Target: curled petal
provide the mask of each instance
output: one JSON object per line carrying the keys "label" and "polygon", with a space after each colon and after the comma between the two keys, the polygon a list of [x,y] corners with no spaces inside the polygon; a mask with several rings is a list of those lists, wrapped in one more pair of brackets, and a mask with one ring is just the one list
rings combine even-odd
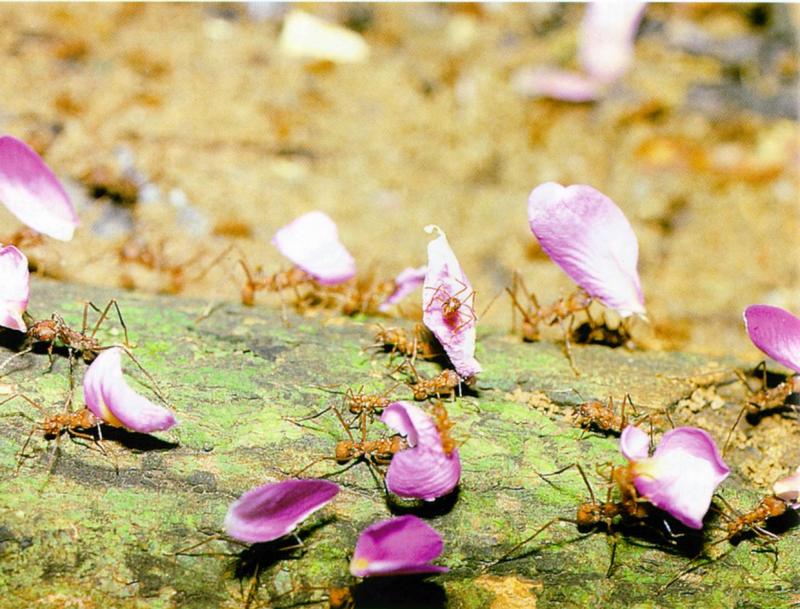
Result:
{"label": "curled petal", "polygon": [[225,519],[225,530],[230,537],[249,543],[267,542],[287,535],[311,514],[330,502],[339,493],[339,487],[335,483],[325,480],[288,480],[258,487],[246,492],[230,506]]}
{"label": "curled petal", "polygon": [[612,1],[604,0],[590,3],[587,7],[580,33],[579,57],[582,66],[592,78],[604,83],[612,82],[622,77],[632,64],[634,51],[634,42],[637,30],[641,21],[646,3],[627,0],[623,1]]}
{"label": "curled petal", "polygon": [[432,418],[416,405],[405,402],[395,402],[385,409],[381,419],[387,426],[407,437],[410,448],[399,452],[393,456],[386,475],[386,484],[389,491],[402,498],[412,498],[432,501],[449,493],[459,484],[461,469],[460,459],[456,448],[448,455],[443,449],[441,436]]}
{"label": "curled petal", "polygon": [[398,274],[394,281],[396,286],[394,292],[378,307],[381,312],[388,310],[390,306],[399,302],[415,289],[423,284],[428,266],[423,265],[417,268],[411,267],[406,268]]}
{"label": "curled petal", "polygon": [[796,372],[800,373],[800,319],[778,307],[766,305],[751,305],[744,311],[744,320],[747,332],[754,345],[771,358]]}
{"label": "curled petal", "polygon": [[551,68],[521,69],[513,76],[511,86],[517,93],[530,97],[545,97],[564,101],[580,103],[595,101],[602,95],[602,88],[600,84],[590,77],[574,72]]}
{"label": "curled petal", "polygon": [[798,467],[795,473],[774,483],[773,488],[773,493],[778,497],[786,501],[791,503],[793,508],[800,508],[800,467]]}
{"label": "curled petal", "polygon": [[365,529],[357,541],[350,569],[351,574],[357,577],[447,572],[448,568],[431,564],[443,551],[443,541],[438,532],[416,516],[406,515],[376,523]]}
{"label": "curled petal", "polygon": [[351,279],[356,272],[354,259],[339,240],[337,227],[331,218],[323,212],[316,211],[305,214],[278,230],[271,241],[281,253],[323,285],[335,285]]}
{"label": "curled petal", "polygon": [[620,437],[620,449],[624,457],[630,461],[637,461],[649,457],[649,438],[647,434],[636,426],[629,425],[624,428]]}
{"label": "curled petal", "polygon": [[178,423],[171,411],[155,404],[132,389],[124,379],[121,364],[120,349],[110,348],[102,351],[92,363],[84,376],[84,399],[89,410],[99,418],[109,424],[126,428],[136,432],[147,433],[169,429]]}
{"label": "curled petal", "polygon": [[424,228],[429,233],[436,231],[439,236],[428,244],[428,262],[423,291],[423,322],[434,335],[441,344],[458,374],[465,379],[472,377],[483,369],[474,357],[476,334],[476,318],[474,310],[474,291],[449,244],[445,234],[438,226],[430,225]]}
{"label": "curled petal", "polygon": [[29,280],[28,261],[22,252],[12,245],[0,247],[0,326],[23,332],[27,330],[26,325],[21,314],[26,310],[29,298]]}
{"label": "curled petal", "polygon": [[698,428],[680,427],[664,434],[652,457],[633,461],[632,469],[635,487],[641,495],[657,507],[665,511],[690,528],[701,529],[703,525],[702,520],[709,508],[714,491],[728,475],[730,471],[722,459],[714,442],[708,433]]}
{"label": "curled petal", "polygon": [[592,187],[583,185],[564,186],[550,182],[539,186],[530,193],[528,208],[528,215],[530,227],[546,253],[584,290],[610,308],[617,310],[622,317],[634,314],[646,314],[637,268],[638,258],[638,242],[629,222],[613,201]]}
{"label": "curled petal", "polygon": [[21,221],[36,231],[64,241],[70,240],[78,223],[78,218],[72,203],[64,189],[56,177],[39,156],[23,142],[11,136],[2,136],[0,140],[0,201]]}

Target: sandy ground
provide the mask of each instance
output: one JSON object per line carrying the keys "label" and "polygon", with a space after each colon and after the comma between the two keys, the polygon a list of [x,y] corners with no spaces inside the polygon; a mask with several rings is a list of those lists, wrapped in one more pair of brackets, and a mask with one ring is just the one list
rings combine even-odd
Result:
{"label": "sandy ground", "polygon": [[[29,246],[26,250],[41,273],[73,281],[235,300],[243,280],[234,252],[197,279],[213,256],[235,241],[251,262],[276,271],[287,266],[268,241],[277,228],[303,212],[319,208],[333,216],[361,271],[388,279],[405,266],[424,264],[428,222],[443,227],[476,288],[479,312],[518,270],[545,303],[572,289],[569,279],[542,253],[527,226],[525,209],[529,190],[545,181],[591,184],[614,199],[628,215],[640,240],[640,269],[649,311],[662,346],[759,358],[743,330],[740,313],[749,303],[768,302],[800,313],[800,200],[797,108],[799,8],[785,5],[661,5],[648,7],[637,41],[634,68],[597,104],[574,104],[524,97],[511,86],[518,69],[540,65],[575,67],[581,5],[303,6],[304,10],[359,31],[371,50],[366,62],[347,64],[300,59],[283,53],[278,40],[287,6],[276,6],[267,17],[256,18],[240,5],[5,5],[0,7],[0,51],[2,55],[0,118],[3,130],[31,142],[74,193],[82,223],[73,242]],[[126,242],[155,251],[157,271],[120,257]],[[504,296],[487,312],[487,323],[509,325],[509,302]],[[0,234],[13,232],[18,223],[0,208]],[[277,303],[274,297],[259,295],[259,301]]]}

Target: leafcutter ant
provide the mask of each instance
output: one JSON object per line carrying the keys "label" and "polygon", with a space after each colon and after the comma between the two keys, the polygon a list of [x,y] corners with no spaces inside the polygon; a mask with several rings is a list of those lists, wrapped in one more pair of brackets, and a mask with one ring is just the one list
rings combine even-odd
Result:
{"label": "leafcutter ant", "polygon": [[246,306],[253,306],[255,301],[255,295],[258,291],[263,290],[280,294],[283,290],[291,288],[295,291],[297,301],[301,301],[301,295],[298,291],[298,286],[309,284],[315,284],[313,277],[298,267],[292,267],[284,271],[277,272],[271,275],[264,275],[261,267],[257,267],[254,273],[243,258],[239,258],[239,262],[245,274],[245,283],[241,289],[241,303]]}
{"label": "leafcutter ant", "polygon": [[436,302],[440,303],[443,320],[453,333],[457,333],[469,324],[477,322],[477,316],[474,309],[475,292],[465,283],[457,278],[453,278],[460,286],[460,290],[450,294],[443,282],[434,288],[430,286],[424,289],[433,291],[430,298],[424,308],[428,312]]}
{"label": "leafcutter ant", "polygon": [[[357,392],[350,388],[345,391],[343,395],[343,407],[355,416],[348,427],[352,427],[353,422],[359,420],[359,426],[362,430],[366,429],[368,421],[372,421],[376,415],[380,413],[394,401],[387,396],[401,383],[397,383],[382,394],[367,394],[363,392],[363,385]],[[318,412],[294,421],[299,422],[313,419],[332,409],[334,406],[329,406]],[[335,393],[340,393],[340,392],[324,388],[321,389]]]}
{"label": "leafcutter ant", "polygon": [[[102,436],[100,429],[101,420],[86,408],[75,411],[69,410],[71,396],[67,400],[64,412],[51,415],[47,414],[44,407],[24,394],[16,394],[0,401],[0,406],[16,398],[21,398],[42,413],[43,417],[42,422],[35,422],[31,430],[17,455],[17,473],[20,468],[25,457],[25,452],[34,434],[39,430],[46,439],[56,439],[52,454],[49,460],[49,469],[51,472],[56,462],[54,455],[58,449],[61,436],[66,433],[73,439],[78,438],[89,440],[104,454],[106,453],[101,444]],[[22,412],[12,413],[32,420],[28,415]],[[96,429],[96,435],[90,433]]]}
{"label": "leafcutter ant", "polygon": [[[565,349],[571,367],[577,376],[579,375],[572,352],[570,340],[576,313],[584,312],[588,318],[591,327],[597,326],[589,314],[589,308],[593,300],[583,289],[579,288],[570,295],[560,298],[548,307],[542,307],[534,294],[528,291],[519,273],[515,270],[512,281],[512,288],[505,288],[512,300],[512,332],[516,332],[516,311],[522,315],[522,337],[524,341],[531,342],[539,340],[540,336],[539,326],[543,324],[550,326],[558,323],[563,333]],[[522,289],[527,306],[523,306],[517,298],[517,289]],[[564,325],[568,319],[568,326]]]}
{"label": "leafcutter ant", "polygon": [[425,360],[435,359],[444,354],[430,331],[422,324],[417,323],[414,328],[412,337],[405,329],[396,327],[385,328],[381,326],[375,336],[375,342],[373,347],[383,349],[393,355],[397,352],[413,361],[417,358]]}
{"label": "leafcutter ant", "polygon": [[414,381],[409,384],[415,400],[420,401],[426,400],[433,397],[440,398],[444,396],[451,396],[454,400],[457,390],[460,396],[462,380],[454,370],[446,369],[431,379],[426,379],[421,377],[410,360],[406,360],[398,369],[407,366],[413,375]]}
{"label": "leafcutter ant", "polygon": [[432,412],[433,419],[440,436],[442,448],[446,455],[450,456],[457,447],[457,444],[450,434],[450,431],[454,424],[450,418],[446,408],[440,400],[433,404]]}
{"label": "leafcutter ant", "polygon": [[614,404],[613,397],[609,396],[607,405],[597,400],[589,400],[577,405],[573,408],[573,421],[575,425],[583,428],[584,432],[593,430],[615,435],[619,435],[627,424],[627,417],[625,412],[626,402],[635,410],[630,394],[625,394],[618,415]]}
{"label": "leafcutter ant", "polygon": [[[612,546],[610,563],[605,576],[610,577],[613,572],[617,543],[616,528],[633,525],[637,526],[643,524],[653,515],[652,506],[645,500],[639,497],[633,483],[627,466],[612,466],[608,479],[610,483],[605,502],[598,502],[581,464],[575,463],[548,474],[539,474],[542,479],[551,484],[547,477],[560,474],[573,467],[578,470],[589,492],[590,501],[578,504],[575,518],[557,517],[549,521],[492,563],[490,567],[507,560],[519,549],[531,541],[554,524],[564,521],[584,530],[589,529],[593,532],[599,529],[604,531],[612,536]],[[619,501],[611,501],[614,488],[618,489],[620,496]]]}

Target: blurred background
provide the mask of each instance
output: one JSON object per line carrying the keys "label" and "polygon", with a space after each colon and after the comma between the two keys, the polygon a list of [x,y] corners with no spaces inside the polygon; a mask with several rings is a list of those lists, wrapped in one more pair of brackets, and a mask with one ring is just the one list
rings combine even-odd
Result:
{"label": "blurred background", "polygon": [[[527,226],[526,205],[530,190],[544,181],[590,184],[612,198],[627,214],[640,240],[640,273],[655,334],[664,347],[759,357],[744,331],[740,313],[749,303],[770,303],[800,314],[800,133],[798,127],[799,5],[737,4],[648,5],[638,27],[630,68],[591,102],[549,100],[531,86],[526,74],[540,67],[578,70],[584,4],[304,5],[177,4],[0,5],[0,123],[3,130],[32,144],[67,186],[82,221],[72,243],[48,241],[23,247],[39,274],[67,281],[237,301],[244,279],[235,250],[208,266],[228,246],[235,242],[251,264],[276,272],[289,265],[268,242],[276,229],[306,211],[322,209],[334,219],[361,272],[385,279],[426,261],[425,223],[441,225],[476,289],[478,313],[518,270],[543,303],[573,289],[570,280],[542,253]],[[506,329],[510,323],[510,303],[504,295],[492,306],[483,323]],[[299,13],[313,17],[308,34],[288,30],[285,24]],[[18,221],[0,207],[0,237],[19,229]],[[260,292],[256,300],[277,306],[277,298]],[[330,37],[332,48],[317,48]]]}

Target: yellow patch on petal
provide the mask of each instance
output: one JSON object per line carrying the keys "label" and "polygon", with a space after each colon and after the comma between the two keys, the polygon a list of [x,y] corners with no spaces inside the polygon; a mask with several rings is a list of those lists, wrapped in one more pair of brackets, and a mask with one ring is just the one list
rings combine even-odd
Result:
{"label": "yellow patch on petal", "polygon": [[352,570],[361,571],[365,570],[369,565],[369,560],[362,558],[353,558],[351,565]]}
{"label": "yellow patch on petal", "polygon": [[639,476],[654,480],[658,478],[662,475],[662,469],[659,460],[654,458],[648,458],[637,461],[632,464],[631,470],[634,476]]}
{"label": "yellow patch on petal", "polygon": [[101,397],[101,409],[102,417],[103,421],[110,425],[118,427],[125,427],[123,423],[113,414]]}

